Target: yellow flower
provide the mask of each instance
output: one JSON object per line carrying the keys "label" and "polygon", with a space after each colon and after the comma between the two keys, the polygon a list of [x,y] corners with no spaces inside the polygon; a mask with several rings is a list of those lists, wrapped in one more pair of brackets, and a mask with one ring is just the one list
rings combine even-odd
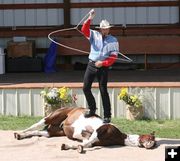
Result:
{"label": "yellow flower", "polygon": [[122,88],[121,91],[121,93],[125,95],[126,94],[127,94],[128,89],[126,88]]}
{"label": "yellow flower", "polygon": [[125,96],[127,95],[127,88],[122,88],[120,94],[119,92],[118,98],[121,99]]}
{"label": "yellow flower", "polygon": [[68,89],[69,88],[63,87],[59,89],[59,93],[67,93]]}
{"label": "yellow flower", "polygon": [[59,89],[59,95],[60,99],[65,101],[67,98],[69,88],[63,87]]}
{"label": "yellow flower", "polygon": [[137,95],[134,95],[130,96],[130,99],[133,101],[131,102],[136,102],[138,99]]}
{"label": "yellow flower", "polygon": [[71,103],[73,100],[72,96],[69,93],[69,88],[65,87],[60,87],[62,88],[47,88],[42,91],[40,92],[42,93],[40,93],[43,98],[44,98],[45,102],[46,103],[50,105],[59,105],[61,103]]}
{"label": "yellow flower", "polygon": [[136,107],[141,107],[142,105],[141,99],[136,95],[135,94],[133,95],[132,93],[128,93],[128,89],[126,88],[122,88],[119,94],[118,93],[118,98],[119,100],[123,100],[126,104],[132,105]]}
{"label": "yellow flower", "polygon": [[62,99],[66,96],[64,94],[60,94],[60,99]]}

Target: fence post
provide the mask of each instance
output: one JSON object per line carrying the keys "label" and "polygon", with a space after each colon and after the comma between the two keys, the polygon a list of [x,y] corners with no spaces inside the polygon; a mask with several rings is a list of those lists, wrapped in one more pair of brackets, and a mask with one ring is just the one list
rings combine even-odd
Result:
{"label": "fence post", "polygon": [[64,0],[64,26],[65,28],[70,27],[70,0]]}

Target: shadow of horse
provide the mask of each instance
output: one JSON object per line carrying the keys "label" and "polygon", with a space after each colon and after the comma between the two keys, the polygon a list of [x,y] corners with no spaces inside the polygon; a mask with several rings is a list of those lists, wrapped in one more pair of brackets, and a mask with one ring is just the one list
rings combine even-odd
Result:
{"label": "shadow of horse", "polygon": [[164,144],[167,145],[179,145],[180,147],[180,139],[164,139],[160,140],[157,140],[156,144],[156,148],[157,147]]}
{"label": "shadow of horse", "polygon": [[84,155],[87,151],[94,151],[99,150],[103,148],[107,148],[114,149],[118,148],[122,148],[125,146],[113,145],[111,146],[96,146],[89,148],[85,148],[85,150],[83,152]]}

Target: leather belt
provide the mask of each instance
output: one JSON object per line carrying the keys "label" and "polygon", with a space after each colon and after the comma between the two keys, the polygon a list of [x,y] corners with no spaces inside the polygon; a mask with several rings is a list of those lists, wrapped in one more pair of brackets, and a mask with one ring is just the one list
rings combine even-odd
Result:
{"label": "leather belt", "polygon": [[95,65],[96,61],[94,61],[90,59],[89,60],[90,63],[94,63]]}

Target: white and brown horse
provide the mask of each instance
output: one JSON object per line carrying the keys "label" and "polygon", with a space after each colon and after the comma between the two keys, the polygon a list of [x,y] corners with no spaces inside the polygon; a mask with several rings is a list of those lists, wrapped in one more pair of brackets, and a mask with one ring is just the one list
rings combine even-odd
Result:
{"label": "white and brown horse", "polygon": [[[19,140],[22,139],[34,136],[43,136],[47,137],[60,136],[66,136],[70,139],[83,141],[76,147],[63,144],[61,148],[62,150],[73,149],[78,149],[80,153],[83,151],[83,147],[102,146],[119,145],[123,146],[126,145],[131,146],[144,147],[148,149],[155,146],[155,138],[154,134],[138,135],[128,135],[120,131],[115,125],[108,123],[109,124],[104,124],[102,119],[97,115],[89,118],[85,118],[84,115],[88,109],[79,107],[77,108],[63,108],[59,109],[52,113],[48,116],[42,119],[37,123],[19,133],[14,133],[15,138]],[[47,127],[46,130],[38,130],[39,128],[43,129],[43,127]]]}

